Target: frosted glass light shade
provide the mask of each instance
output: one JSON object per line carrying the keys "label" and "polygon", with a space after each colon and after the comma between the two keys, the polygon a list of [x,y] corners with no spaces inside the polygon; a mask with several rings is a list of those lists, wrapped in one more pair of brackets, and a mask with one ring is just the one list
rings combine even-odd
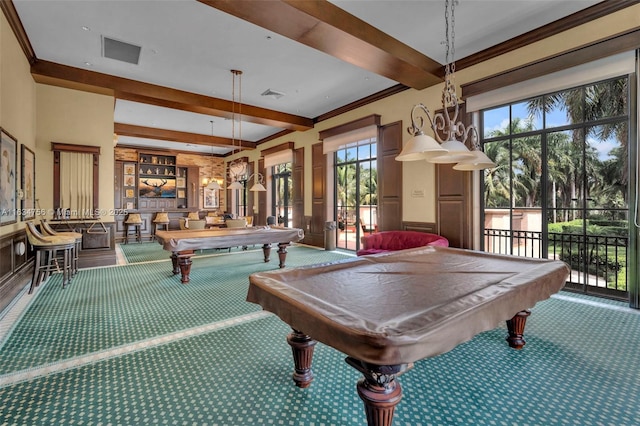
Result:
{"label": "frosted glass light shade", "polygon": [[418,134],[409,140],[399,155],[394,159],[397,161],[412,161],[423,160],[433,158],[447,153],[447,150],[440,145],[434,138],[424,134]]}
{"label": "frosted glass light shade", "polygon": [[266,191],[266,188],[260,183],[256,183],[248,190],[250,191],[257,192]]}
{"label": "frosted glass light shade", "polygon": [[213,178],[206,187],[209,189],[215,190],[216,188],[217,190],[221,189],[221,187],[219,183],[215,180]]}
{"label": "frosted glass light shade", "polygon": [[464,171],[481,170],[495,167],[496,165],[484,152],[477,150],[472,151],[473,157],[468,158],[461,161],[452,168],[458,170]]}
{"label": "frosted glass light shade", "polygon": [[244,188],[242,184],[240,182],[236,181],[232,183],[226,188],[228,189],[235,190],[239,190]]}
{"label": "frosted glass light shade", "polygon": [[441,147],[449,151],[445,154],[427,160],[430,162],[439,164],[452,163],[457,163],[465,159],[473,157],[473,154],[469,150],[462,142],[455,140],[450,140],[443,143]]}

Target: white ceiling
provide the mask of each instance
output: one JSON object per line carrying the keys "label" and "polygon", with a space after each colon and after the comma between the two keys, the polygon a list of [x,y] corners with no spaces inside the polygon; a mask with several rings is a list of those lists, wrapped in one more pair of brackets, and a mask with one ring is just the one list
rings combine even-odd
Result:
{"label": "white ceiling", "polygon": [[[38,59],[231,101],[232,69],[242,70],[242,103],[305,117],[313,118],[393,86],[398,82],[355,66],[324,53],[193,0],[146,1],[142,0],[12,0]],[[460,59],[598,3],[594,0],[524,0],[514,1],[458,0],[455,17],[455,59]],[[444,0],[332,0],[334,4],[438,62],[445,63],[444,32]],[[117,99],[113,119],[118,123],[232,138],[232,122],[228,119]],[[102,35],[142,47],[139,64],[135,65],[102,57],[101,44]],[[231,149],[120,136],[119,144],[135,146],[159,147],[217,154],[227,153]],[[282,128],[243,122],[241,139],[254,142],[280,132]],[[267,88],[286,94],[279,99],[261,96]],[[237,125],[235,138],[239,138]]]}

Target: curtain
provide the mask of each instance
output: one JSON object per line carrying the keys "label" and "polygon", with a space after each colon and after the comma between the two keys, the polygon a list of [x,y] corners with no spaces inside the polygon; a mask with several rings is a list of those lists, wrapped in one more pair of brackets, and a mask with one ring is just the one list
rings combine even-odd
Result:
{"label": "curtain", "polygon": [[466,109],[468,113],[533,97],[597,81],[629,74],[634,72],[634,52],[626,52],[560,71],[519,83],[515,84],[474,96],[468,97],[466,101]]}
{"label": "curtain", "polygon": [[93,209],[93,154],[89,153],[67,152],[63,150],[60,154],[60,207],[64,209],[70,209],[73,215],[80,218],[88,217],[92,217]]}
{"label": "curtain", "polygon": [[323,139],[323,153],[325,154],[334,152],[348,144],[371,139],[377,139],[378,127],[377,125],[371,125],[334,136]]}
{"label": "curtain", "polygon": [[293,161],[293,152],[291,149],[287,149],[271,154],[265,155],[264,160],[264,167],[267,169],[279,164],[289,163]]}

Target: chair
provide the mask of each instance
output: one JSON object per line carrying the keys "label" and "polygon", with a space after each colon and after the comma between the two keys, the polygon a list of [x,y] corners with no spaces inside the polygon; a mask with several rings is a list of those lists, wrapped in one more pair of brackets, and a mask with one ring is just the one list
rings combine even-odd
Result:
{"label": "chair", "polygon": [[129,236],[129,231],[132,226],[135,232],[136,239],[139,243],[142,240],[141,235],[141,229],[143,222],[140,213],[130,213],[124,223],[125,227],[125,244],[128,244]]}
{"label": "chair", "polygon": [[253,226],[253,221],[254,217],[252,216],[245,216],[244,218],[246,221],[246,226]]}
{"label": "chair", "polygon": [[199,212],[195,211],[197,212],[189,212],[187,218],[190,220],[200,220]]}
{"label": "chair", "polygon": [[41,224],[40,228],[43,235],[48,236],[58,236],[71,237],[75,239],[75,242],[72,254],[72,264],[71,268],[72,276],[76,274],[78,269],[79,253],[81,249],[82,239],[83,238],[82,233],[75,232],[69,231],[57,231],[52,228],[45,220],[41,220]]}
{"label": "chair", "polygon": [[188,229],[192,230],[205,229],[206,225],[206,221],[198,219],[199,220],[189,220],[188,223]]}
{"label": "chair", "polygon": [[[27,238],[35,252],[34,268],[30,288],[28,293],[32,294],[35,288],[42,282],[46,281],[52,272],[62,272],[63,276],[62,281],[63,288],[71,281],[72,273],[72,253],[76,244],[76,238],[69,236],[45,236],[39,232],[33,222],[25,222]],[[60,267],[60,261],[62,261],[62,270]]]}
{"label": "chair", "polygon": [[244,228],[247,226],[247,222],[245,218],[240,218],[236,219],[227,219],[225,222],[227,228]]}
{"label": "chair", "polygon": [[170,220],[167,212],[157,212],[155,217],[153,221],[154,227],[154,236],[158,229],[158,227],[162,227],[163,229],[167,231],[169,230],[169,226]]}

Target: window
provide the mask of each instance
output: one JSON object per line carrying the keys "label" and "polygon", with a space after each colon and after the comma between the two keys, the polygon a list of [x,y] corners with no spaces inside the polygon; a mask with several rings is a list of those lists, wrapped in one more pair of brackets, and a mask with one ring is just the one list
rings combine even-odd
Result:
{"label": "window", "polygon": [[481,111],[481,131],[485,152],[498,166],[484,172],[484,247],[486,251],[523,256],[560,259],[568,263],[573,271],[568,284],[585,292],[598,290],[626,294],[627,286],[626,271],[630,212],[629,207],[629,118],[629,79],[625,76],[555,92]]}

